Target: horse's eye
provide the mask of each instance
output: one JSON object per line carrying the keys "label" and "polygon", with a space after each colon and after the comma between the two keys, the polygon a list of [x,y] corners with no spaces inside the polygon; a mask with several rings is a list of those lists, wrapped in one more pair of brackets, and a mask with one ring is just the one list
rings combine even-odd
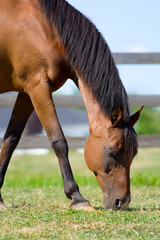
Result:
{"label": "horse's eye", "polygon": [[116,151],[112,148],[111,147],[108,151],[110,157],[115,158],[116,154]]}
{"label": "horse's eye", "polygon": [[106,167],[105,171],[107,174],[112,174],[116,167],[117,167],[117,163],[113,160],[113,163],[107,166],[107,169]]}

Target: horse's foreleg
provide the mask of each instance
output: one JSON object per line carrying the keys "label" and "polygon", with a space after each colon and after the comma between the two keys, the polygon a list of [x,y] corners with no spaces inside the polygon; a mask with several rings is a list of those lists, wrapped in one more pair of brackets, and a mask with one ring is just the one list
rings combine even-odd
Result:
{"label": "horse's foreleg", "polygon": [[72,200],[72,202],[71,207],[76,208],[82,208],[87,210],[91,210],[93,209],[88,201],[80,194],[78,185],[77,184],[74,179],[68,158],[68,146],[65,138],[60,126],[57,116],[55,108],[52,97],[52,93],[48,83],[46,81],[44,84],[40,83],[33,88],[31,89],[33,90],[28,92],[32,101],[33,105],[49,139],[51,146],[57,156],[60,167],[63,180],[64,187],[64,191],[67,197],[68,198]]}
{"label": "horse's foreleg", "polygon": [[1,194],[1,188],[3,184],[6,171],[13,152],[16,147],[18,143],[26,123],[33,110],[33,106],[30,99],[27,94],[21,93],[19,93],[13,110],[9,124],[6,132],[4,138],[0,155],[0,209],[2,209],[5,207],[3,203],[3,200]]}

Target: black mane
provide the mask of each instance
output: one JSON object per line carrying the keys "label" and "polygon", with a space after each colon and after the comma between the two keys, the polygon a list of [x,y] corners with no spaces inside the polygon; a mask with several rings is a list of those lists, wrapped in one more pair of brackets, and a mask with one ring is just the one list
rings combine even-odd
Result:
{"label": "black mane", "polygon": [[90,21],[83,15],[64,0],[40,0],[43,9],[49,21],[52,21],[56,28],[63,44],[66,50],[67,57],[70,63],[73,68],[80,72],[84,80],[87,85],[91,90],[93,95],[96,99],[105,115],[110,116],[112,111],[115,107],[120,106],[122,110],[123,114],[123,119],[128,121],[129,117],[129,111],[127,94],[119,77],[119,75],[109,48],[107,44],[102,36],[91,21]]}
{"label": "black mane", "polygon": [[50,23],[54,25],[56,28],[66,51],[66,57],[70,64],[75,69],[80,73],[84,80],[86,84],[91,90],[93,95],[96,99],[100,106],[104,114],[110,117],[114,108],[121,107],[123,115],[123,123],[124,141],[126,146],[127,154],[130,155],[133,150],[134,146],[137,146],[137,141],[136,134],[133,128],[130,123],[130,116],[129,111],[128,98],[125,90],[120,78],[114,61],[109,48],[107,44],[102,36],[93,23],[89,20],[77,10],[69,4],[64,0],[40,0],[43,9]]}

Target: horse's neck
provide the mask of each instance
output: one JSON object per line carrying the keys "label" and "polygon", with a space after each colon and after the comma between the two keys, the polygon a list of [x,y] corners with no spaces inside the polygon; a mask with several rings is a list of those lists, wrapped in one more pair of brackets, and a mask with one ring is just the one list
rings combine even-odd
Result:
{"label": "horse's neck", "polygon": [[89,125],[90,134],[93,134],[97,136],[102,136],[109,123],[109,119],[105,116],[104,115],[100,108],[100,107],[96,100],[92,94],[90,90],[85,84],[81,77],[78,78],[78,83],[79,89],[83,98],[87,111],[88,115]]}

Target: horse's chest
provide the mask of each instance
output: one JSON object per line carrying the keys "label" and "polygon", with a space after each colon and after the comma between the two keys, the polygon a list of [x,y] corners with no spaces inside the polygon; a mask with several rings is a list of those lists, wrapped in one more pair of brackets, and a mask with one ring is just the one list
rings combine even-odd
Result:
{"label": "horse's chest", "polygon": [[61,87],[66,81],[69,78],[71,78],[71,72],[70,67],[65,63],[66,62],[61,60],[59,61],[53,61],[53,64],[49,67],[48,72],[48,78],[50,79],[51,87],[52,85],[52,90],[55,91]]}

